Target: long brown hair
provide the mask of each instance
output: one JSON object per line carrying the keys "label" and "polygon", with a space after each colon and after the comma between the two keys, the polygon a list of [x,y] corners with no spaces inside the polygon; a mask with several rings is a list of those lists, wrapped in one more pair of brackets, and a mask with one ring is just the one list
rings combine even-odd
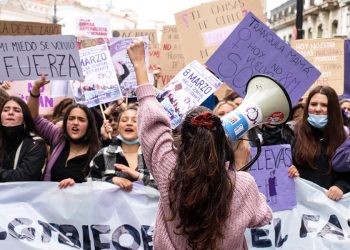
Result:
{"label": "long brown hair", "polygon": [[230,209],[234,187],[234,183],[232,183],[225,165],[226,161],[234,162],[233,152],[230,141],[227,138],[219,117],[210,114],[211,128],[207,128],[202,126],[195,126],[191,124],[192,118],[208,110],[203,107],[197,107],[189,112],[186,116],[181,126],[181,136],[178,148],[177,166],[173,171],[169,187],[170,208],[173,216],[170,220],[172,220],[178,215],[179,221],[175,233],[187,237],[189,246],[194,249],[214,249],[216,245],[217,240],[224,237],[223,226],[230,214]]}
{"label": "long brown hair", "polygon": [[89,146],[88,147],[87,155],[88,155],[86,162],[82,163],[82,173],[84,177],[87,176],[88,173],[90,169],[89,164],[92,159],[96,154],[101,147],[101,144],[98,135],[95,118],[89,108],[85,105],[76,103],[77,104],[72,104],[68,106],[67,112],[64,115],[62,128],[63,130],[63,138],[65,138],[68,143],[70,143],[68,139],[67,124],[68,118],[72,110],[76,108],[83,110],[87,117],[88,121],[88,125],[87,130],[85,135],[83,136],[86,142],[84,143]]}
{"label": "long brown hair", "polygon": [[321,153],[321,146],[319,142],[319,138],[315,135],[315,129],[307,122],[308,114],[308,108],[312,97],[318,93],[327,96],[328,100],[327,110],[328,122],[323,131],[324,140],[327,146],[326,152],[329,165],[329,170],[331,170],[331,160],[338,146],[344,142],[346,138],[346,134],[343,125],[343,119],[341,110],[337,95],[334,89],[328,86],[317,86],[310,92],[306,102],[306,108],[302,120],[296,128],[296,142],[293,148],[295,160],[299,164],[307,166],[316,169],[315,160]]}

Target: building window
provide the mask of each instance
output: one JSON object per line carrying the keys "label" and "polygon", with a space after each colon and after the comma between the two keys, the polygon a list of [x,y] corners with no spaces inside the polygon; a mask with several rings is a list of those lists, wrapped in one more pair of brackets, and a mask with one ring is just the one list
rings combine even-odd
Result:
{"label": "building window", "polygon": [[317,29],[317,38],[322,38],[323,36],[323,28],[322,24],[320,24]]}
{"label": "building window", "polygon": [[312,28],[309,28],[307,33],[307,37],[308,39],[312,39]]}
{"label": "building window", "polygon": [[337,33],[338,27],[338,21],[336,20],[335,19],[332,23],[331,33],[332,37],[336,35],[337,35],[338,31]]}

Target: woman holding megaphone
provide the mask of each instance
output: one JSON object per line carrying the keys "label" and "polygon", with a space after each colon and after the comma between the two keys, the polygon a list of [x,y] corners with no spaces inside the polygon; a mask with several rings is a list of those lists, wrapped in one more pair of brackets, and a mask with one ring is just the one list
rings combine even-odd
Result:
{"label": "woman holding megaphone", "polygon": [[148,79],[145,57],[144,45],[142,41],[135,41],[128,49],[129,56],[134,66],[138,85],[136,92],[139,103],[138,127],[141,132],[140,141],[146,163],[155,179],[159,188],[160,198],[154,234],[154,249],[247,249],[244,234],[246,228],[266,225],[272,219],[272,214],[264,196],[260,193],[252,176],[248,173],[241,171],[237,172],[233,166],[234,158],[231,143],[226,136],[220,118],[214,115],[205,108],[199,107],[189,111],[185,117],[180,129],[180,144],[175,148],[169,119],[155,97],[156,94]]}

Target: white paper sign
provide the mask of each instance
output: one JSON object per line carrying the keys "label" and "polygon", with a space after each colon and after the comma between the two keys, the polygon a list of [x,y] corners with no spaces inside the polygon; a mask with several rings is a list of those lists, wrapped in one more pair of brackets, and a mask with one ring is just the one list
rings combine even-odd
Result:
{"label": "white paper sign", "polygon": [[72,81],[72,90],[76,102],[84,104],[91,107],[104,103],[111,102],[122,98],[122,94],[114,68],[107,44],[103,44],[85,48],[79,50],[80,57],[80,61],[85,79],[84,81]]}
{"label": "white paper sign", "polygon": [[197,61],[192,61],[175,76],[164,89],[157,94],[157,98],[167,113],[171,121],[172,128],[176,128],[181,122],[183,115],[192,108],[199,105],[209,97],[222,83],[220,80]]}

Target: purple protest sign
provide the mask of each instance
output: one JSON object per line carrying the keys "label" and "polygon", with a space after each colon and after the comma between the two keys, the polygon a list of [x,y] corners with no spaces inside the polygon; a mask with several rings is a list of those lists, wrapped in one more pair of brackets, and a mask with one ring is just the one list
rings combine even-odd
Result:
{"label": "purple protest sign", "polygon": [[223,43],[209,59],[206,64],[210,70],[241,95],[245,96],[245,92],[246,84],[253,75],[261,74],[265,74],[270,76],[280,83],[286,90],[290,96],[292,106],[296,104],[300,98],[317,79],[321,73],[302,56],[282,40],[255,16],[250,11]]}
{"label": "purple protest sign", "polygon": [[[262,151],[260,156],[250,169],[250,174],[254,177],[259,189],[266,197],[267,201],[273,212],[290,209],[296,206],[296,197],[294,180],[288,177],[288,168],[292,165],[291,148],[289,144],[281,145],[266,146],[262,147]],[[251,148],[251,154],[253,157],[256,153],[256,148]]]}
{"label": "purple protest sign", "polygon": [[350,74],[349,70],[345,70],[350,68],[350,40],[345,40],[344,43],[344,70],[344,91],[343,98],[350,98]]}

